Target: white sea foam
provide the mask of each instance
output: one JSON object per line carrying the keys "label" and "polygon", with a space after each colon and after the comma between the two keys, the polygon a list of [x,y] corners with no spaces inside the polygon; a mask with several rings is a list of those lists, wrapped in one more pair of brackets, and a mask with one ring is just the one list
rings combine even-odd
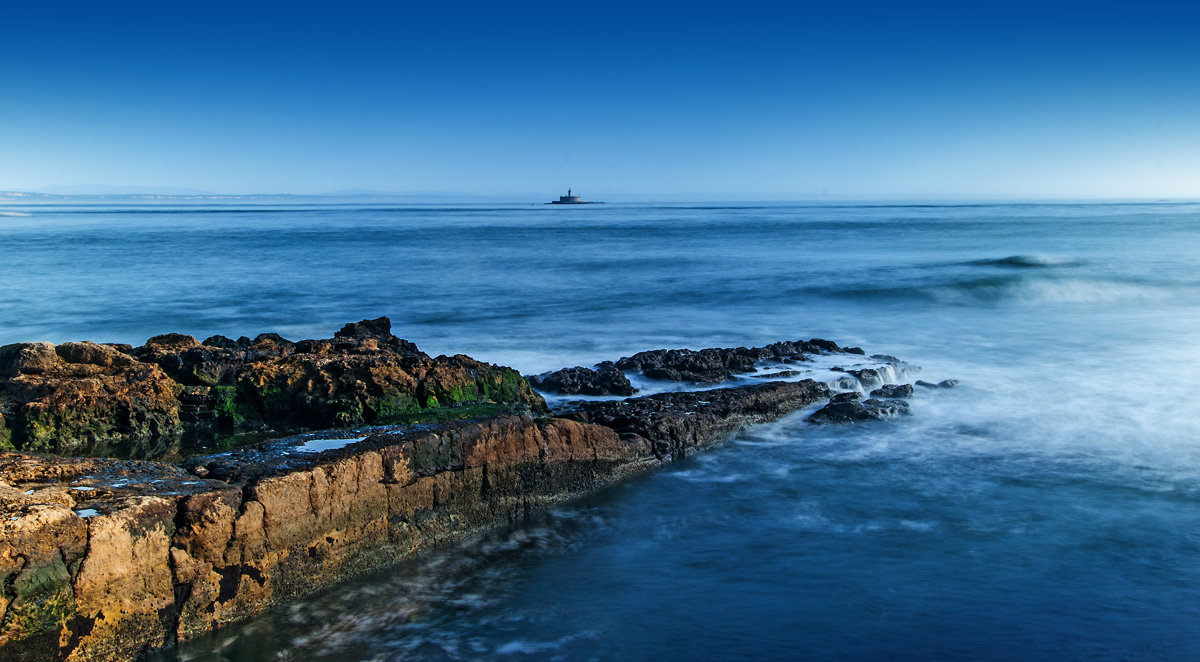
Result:
{"label": "white sea foam", "polygon": [[94,509],[82,509],[75,511],[78,516],[82,518],[87,518],[99,515],[98,511]]}

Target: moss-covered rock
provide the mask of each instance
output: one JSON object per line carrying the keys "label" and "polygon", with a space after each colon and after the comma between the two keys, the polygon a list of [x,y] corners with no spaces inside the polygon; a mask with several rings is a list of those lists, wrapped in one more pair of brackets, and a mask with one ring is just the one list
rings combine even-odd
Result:
{"label": "moss-covered rock", "polygon": [[201,343],[192,336],[174,333],[156,336],[137,348],[89,343],[27,343],[0,348],[0,412],[9,411],[8,426],[0,424],[0,447],[64,454],[152,457],[183,437],[208,440],[235,433],[461,419],[459,413],[486,405],[488,411],[546,413],[544,401],[515,370],[480,362],[464,355],[429,357],[410,342],[391,336],[389,319],[381,318],[346,325],[334,338],[293,342],[271,333],[235,341],[216,335]]}

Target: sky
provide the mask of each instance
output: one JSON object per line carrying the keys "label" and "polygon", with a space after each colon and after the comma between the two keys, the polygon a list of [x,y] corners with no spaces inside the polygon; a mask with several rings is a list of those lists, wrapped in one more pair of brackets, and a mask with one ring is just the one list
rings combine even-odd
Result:
{"label": "sky", "polygon": [[1095,198],[1200,198],[1200,45],[1195,14],[1177,4],[929,3],[658,3],[654,2],[418,3],[45,2],[0,9],[0,190],[84,192],[102,186],[150,190],[314,194],[349,190],[551,197],[572,188],[592,199]]}

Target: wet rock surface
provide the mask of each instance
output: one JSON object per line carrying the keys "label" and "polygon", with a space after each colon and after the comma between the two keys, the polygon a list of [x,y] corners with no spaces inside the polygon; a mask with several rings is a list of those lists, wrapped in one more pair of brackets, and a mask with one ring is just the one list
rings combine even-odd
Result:
{"label": "wet rock surface", "polygon": [[934,388],[941,388],[946,389],[958,387],[959,381],[954,379],[946,379],[935,384],[922,380],[916,380],[915,385],[920,387],[933,389]]}
{"label": "wet rock surface", "polygon": [[631,396],[637,392],[624,373],[609,365],[592,369],[581,367],[574,367],[527,377],[532,387],[545,391],[565,395],[592,395],[596,396],[611,395]]}
{"label": "wet rock surface", "polygon": [[785,363],[805,361],[808,354],[847,353],[863,354],[860,348],[843,349],[833,342],[820,339],[776,343],[762,347],[712,348],[699,350],[679,349],[645,351],[622,358],[615,363],[615,367],[621,370],[637,371],[652,379],[698,383],[717,383],[730,379],[732,375],[753,372],[758,361],[773,360]]}
{"label": "wet rock surface", "polygon": [[546,410],[544,401],[515,370],[478,361],[464,355],[429,357],[410,342],[392,336],[387,317],[347,325],[331,339],[291,342],[273,333],[234,341],[217,335],[201,343],[191,336],[175,333],[155,336],[138,348],[90,343],[25,343],[0,347],[0,448],[79,455],[114,455],[124,457],[160,457],[170,455],[184,438],[210,439],[222,434],[265,430],[280,431],[474,417],[480,414]]}
{"label": "wet rock surface", "polygon": [[614,429],[624,440],[648,447],[659,460],[682,456],[727,437],[746,425],[770,421],[824,399],[830,395],[830,387],[810,380],[798,382],[778,382],[698,392],[662,393],[642,398],[604,402],[581,402],[576,412],[564,414],[582,421]]}
{"label": "wet rock surface", "polygon": [[913,385],[907,384],[902,385],[890,384],[885,385],[870,392],[870,396],[878,398],[904,398],[911,397],[914,392]]}
{"label": "wet rock surface", "polygon": [[861,400],[858,392],[848,392],[834,395],[826,405],[808,417],[808,421],[815,423],[850,423],[858,421],[879,420],[899,415],[906,415],[912,412],[907,401],[896,399],[881,400],[876,398]]}

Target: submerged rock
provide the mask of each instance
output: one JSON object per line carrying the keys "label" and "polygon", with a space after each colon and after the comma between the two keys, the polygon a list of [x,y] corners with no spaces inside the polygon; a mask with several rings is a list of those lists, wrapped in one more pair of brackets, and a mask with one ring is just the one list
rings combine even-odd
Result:
{"label": "submerged rock", "polygon": [[921,380],[916,380],[915,385],[926,388],[941,388],[945,389],[958,387],[959,381],[954,379],[946,379],[936,384]]}
{"label": "submerged rock", "polygon": [[566,368],[556,371],[549,372],[526,378],[535,388],[564,395],[575,395],[579,394],[596,396],[609,395],[629,396],[637,392],[623,372],[610,365],[595,370],[583,367]]}

